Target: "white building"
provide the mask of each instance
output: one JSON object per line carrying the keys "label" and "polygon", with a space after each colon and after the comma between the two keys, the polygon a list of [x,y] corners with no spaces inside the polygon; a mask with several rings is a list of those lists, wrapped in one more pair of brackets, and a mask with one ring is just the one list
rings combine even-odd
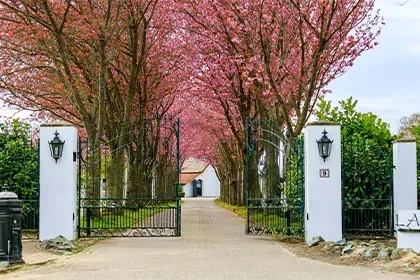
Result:
{"label": "white building", "polygon": [[184,163],[181,169],[180,182],[183,186],[183,190],[185,194],[185,197],[220,197],[220,182],[213,167],[209,164],[195,159],[187,159]]}

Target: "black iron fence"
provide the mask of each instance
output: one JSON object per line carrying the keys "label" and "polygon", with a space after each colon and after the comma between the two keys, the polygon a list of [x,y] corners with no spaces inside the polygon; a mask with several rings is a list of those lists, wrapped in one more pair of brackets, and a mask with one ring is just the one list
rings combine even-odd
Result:
{"label": "black iron fence", "polygon": [[29,239],[37,239],[39,235],[38,236],[39,228],[39,199],[34,199],[32,200],[22,200],[22,238]]}
{"label": "black iron fence", "polygon": [[171,237],[180,236],[180,227],[181,209],[179,200],[124,199],[104,199],[100,200],[94,199],[80,199],[78,237],[164,237],[166,236]]}
{"label": "black iron fence", "polygon": [[248,199],[248,220],[247,233],[257,235],[280,235],[302,237],[304,233],[303,230],[304,224],[302,206],[303,202],[298,199]]}
{"label": "black iron fence", "polygon": [[347,238],[371,239],[372,238],[387,238],[393,235],[393,222],[392,201],[388,199],[364,199],[362,200],[356,200],[351,203],[344,201],[343,208],[343,225],[344,233]]}
{"label": "black iron fence", "polygon": [[369,238],[388,238],[393,237],[393,194],[392,196],[393,180],[392,143],[381,143],[377,140],[373,139],[366,139],[358,135],[352,135],[342,138],[342,219],[343,233],[346,238],[356,238],[360,239]]}

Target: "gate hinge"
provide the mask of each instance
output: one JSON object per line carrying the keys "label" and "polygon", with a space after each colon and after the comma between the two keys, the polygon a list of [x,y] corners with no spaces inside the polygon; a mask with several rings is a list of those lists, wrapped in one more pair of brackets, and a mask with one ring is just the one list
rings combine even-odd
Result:
{"label": "gate hinge", "polygon": [[309,213],[307,213],[306,216],[307,220],[309,220]]}

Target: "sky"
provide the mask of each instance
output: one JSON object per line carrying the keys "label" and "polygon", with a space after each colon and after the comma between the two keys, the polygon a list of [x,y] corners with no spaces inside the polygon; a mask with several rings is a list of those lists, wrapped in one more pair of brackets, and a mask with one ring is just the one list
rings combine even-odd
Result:
{"label": "sky", "polygon": [[[373,112],[391,125],[392,133],[397,131],[400,118],[420,111],[420,0],[410,0],[407,4],[399,6],[407,0],[376,0],[376,7],[384,18],[386,24],[378,40],[380,45],[362,54],[356,61],[353,67],[346,73],[331,83],[329,87],[333,92],[327,98],[335,104],[340,100],[346,99],[351,96],[358,100],[358,110],[365,112]],[[11,115],[11,112],[4,110],[0,112],[4,115]],[[27,116],[27,113],[20,113],[15,116]]]}
{"label": "sky", "polygon": [[378,40],[379,45],[375,48],[364,53],[357,59],[353,67],[342,76],[333,81],[329,87],[333,93],[326,98],[336,104],[340,100],[346,99],[352,96],[359,101],[358,110],[364,112],[373,112],[391,125],[391,130],[395,133],[398,128],[400,118],[420,111],[420,0],[411,0],[403,6],[397,5],[406,2],[403,0],[377,0],[376,5],[384,19],[386,23]]}

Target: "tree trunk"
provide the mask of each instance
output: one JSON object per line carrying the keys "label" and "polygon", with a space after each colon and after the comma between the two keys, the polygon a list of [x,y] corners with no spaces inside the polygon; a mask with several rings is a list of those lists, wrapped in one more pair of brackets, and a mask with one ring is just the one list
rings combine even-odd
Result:
{"label": "tree trunk", "polygon": [[254,151],[249,159],[249,167],[246,168],[248,168],[250,173],[248,178],[249,182],[249,198],[253,198],[256,199],[261,198],[261,192],[259,184],[258,169],[258,163],[259,157],[258,152]]}
{"label": "tree trunk", "polygon": [[270,144],[266,144],[264,148],[266,152],[265,161],[265,176],[262,181],[264,186],[263,190],[263,194],[264,198],[271,198],[275,197],[279,190],[280,182],[278,160],[279,153],[278,149]]}
{"label": "tree trunk", "polygon": [[118,149],[110,154],[107,159],[108,163],[106,169],[106,188],[107,198],[119,199],[123,198],[124,174],[125,165],[124,162],[124,153],[123,149]]}
{"label": "tree trunk", "polygon": [[139,195],[141,192],[143,178],[142,177],[142,171],[139,164],[136,163],[135,160],[130,160],[128,164],[127,179],[127,199],[131,200],[141,198]]}

